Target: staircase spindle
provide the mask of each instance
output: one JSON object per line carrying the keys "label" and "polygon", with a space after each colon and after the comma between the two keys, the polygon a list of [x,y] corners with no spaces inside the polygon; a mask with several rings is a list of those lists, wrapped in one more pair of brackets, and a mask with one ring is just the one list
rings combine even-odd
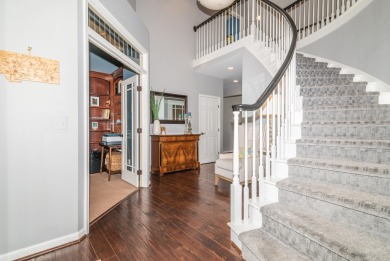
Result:
{"label": "staircase spindle", "polygon": [[256,165],[257,154],[256,145],[256,111],[253,111],[252,114],[253,114],[252,121],[252,169],[251,188],[251,197],[254,201],[257,196],[257,188]]}
{"label": "staircase spindle", "polygon": [[276,130],[275,126],[276,120],[276,100],[277,102],[276,93],[274,89],[272,96],[272,132],[271,159],[271,177],[274,178],[275,176],[275,171],[276,153],[276,144],[275,146],[276,138]]}
{"label": "staircase spindle", "polygon": [[267,114],[266,123],[266,129],[265,127],[266,135],[266,179],[269,180],[270,178],[270,132],[269,134],[270,126],[270,112],[269,103],[270,99],[267,99],[266,106],[266,116]]}
{"label": "staircase spindle", "polygon": [[244,124],[244,173],[244,203],[243,201],[244,207],[244,223],[248,225],[248,220],[249,216],[248,212],[249,208],[248,204],[249,202],[249,196],[248,177],[248,113],[246,110],[244,113],[244,119],[245,117]]}

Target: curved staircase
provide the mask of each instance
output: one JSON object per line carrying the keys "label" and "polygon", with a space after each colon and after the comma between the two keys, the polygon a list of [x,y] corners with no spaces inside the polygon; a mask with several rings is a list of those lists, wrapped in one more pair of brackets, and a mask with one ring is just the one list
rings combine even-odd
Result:
{"label": "curved staircase", "polygon": [[288,160],[289,177],[277,183],[279,193],[278,202],[262,207],[262,228],[242,233],[238,236],[243,245],[242,252],[245,260],[390,260],[390,109],[390,105],[378,105],[379,92],[366,92],[366,82],[353,82],[353,75],[342,75],[339,68],[328,68],[326,63],[317,62],[313,59],[297,54],[297,82],[301,87],[301,94],[303,98],[303,107],[302,138],[297,141],[297,157]]}
{"label": "curved staircase", "polygon": [[[197,55],[196,66],[243,47],[250,51],[274,77],[254,104],[242,104],[233,106],[234,133],[233,168],[233,180],[231,188],[231,239],[242,251],[243,257],[247,260],[390,260],[390,105],[382,105],[390,102],[389,87],[384,83],[351,68],[332,68],[328,63],[295,53],[296,37],[304,44],[315,40],[346,22],[372,1],[344,0],[300,0],[287,8],[289,14],[268,0],[236,0],[231,7],[224,9],[197,27]],[[239,166],[242,160],[245,170],[245,182],[243,186],[239,183]],[[244,142],[239,142],[238,135],[239,116],[244,126]],[[257,167],[252,159],[252,172],[248,171],[249,158],[255,155],[260,159]],[[239,150],[245,153],[239,162]],[[343,72],[357,71],[357,75]],[[371,82],[358,81],[365,78]],[[256,153],[249,155],[248,150]]]}

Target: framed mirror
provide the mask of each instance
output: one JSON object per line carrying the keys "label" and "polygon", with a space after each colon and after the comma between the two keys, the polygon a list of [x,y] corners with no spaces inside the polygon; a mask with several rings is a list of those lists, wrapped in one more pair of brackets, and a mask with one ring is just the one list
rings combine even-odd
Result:
{"label": "framed mirror", "polygon": [[[169,93],[155,92],[154,90],[153,92],[156,98],[162,99],[161,101],[159,113],[159,119],[161,124],[184,124],[184,116],[187,112],[187,95],[181,95]],[[153,116],[150,110],[151,117],[150,115],[151,123],[153,123]]]}

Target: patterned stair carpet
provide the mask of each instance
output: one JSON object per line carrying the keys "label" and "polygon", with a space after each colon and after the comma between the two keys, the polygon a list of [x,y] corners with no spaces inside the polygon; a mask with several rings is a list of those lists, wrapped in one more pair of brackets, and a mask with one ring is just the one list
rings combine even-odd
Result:
{"label": "patterned stair carpet", "polygon": [[137,188],[130,184],[122,180],[120,175],[111,175],[111,179],[109,182],[107,173],[103,172],[102,175],[98,174],[90,174],[90,204],[89,217],[90,223],[92,223],[101,217],[121,202],[126,198],[132,194],[137,191]]}
{"label": "patterned stair carpet", "polygon": [[289,160],[289,178],[279,181],[277,185],[279,192],[279,202],[262,207],[263,227],[259,229],[242,233],[239,237],[243,244],[243,257],[248,260],[390,260],[390,105],[378,105],[378,93],[365,91],[367,82],[353,82],[353,75],[342,75],[339,68],[328,68],[326,63],[319,62],[297,53],[297,83],[300,87],[303,98],[303,111],[302,138],[297,141],[297,157]]}

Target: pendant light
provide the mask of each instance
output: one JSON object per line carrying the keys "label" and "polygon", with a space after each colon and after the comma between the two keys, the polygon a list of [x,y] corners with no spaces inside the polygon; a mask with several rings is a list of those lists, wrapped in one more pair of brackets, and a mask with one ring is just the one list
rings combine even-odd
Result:
{"label": "pendant light", "polygon": [[232,4],[235,0],[198,0],[200,4],[208,9],[213,10],[220,10],[225,8]]}

